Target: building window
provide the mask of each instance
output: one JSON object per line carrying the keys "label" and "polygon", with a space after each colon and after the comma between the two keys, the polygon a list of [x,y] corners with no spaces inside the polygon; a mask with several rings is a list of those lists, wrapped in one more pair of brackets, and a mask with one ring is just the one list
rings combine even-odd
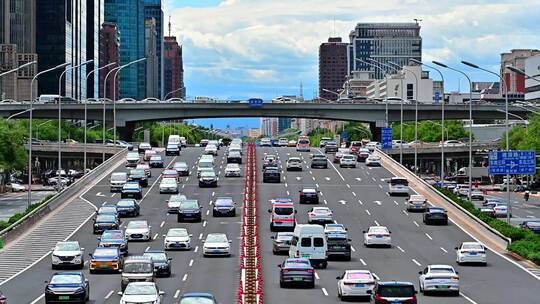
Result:
{"label": "building window", "polygon": [[414,99],[414,93],[413,88],[414,90],[413,84],[407,84],[407,99],[410,100]]}

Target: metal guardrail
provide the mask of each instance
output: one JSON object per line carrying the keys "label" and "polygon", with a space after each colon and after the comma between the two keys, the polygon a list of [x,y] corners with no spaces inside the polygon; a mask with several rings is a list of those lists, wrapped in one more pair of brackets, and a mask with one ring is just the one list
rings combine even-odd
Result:
{"label": "metal guardrail", "polygon": [[95,180],[96,177],[110,169],[112,164],[125,157],[126,151],[125,149],[120,151],[111,157],[68,187],[59,192],[52,197],[45,203],[33,210],[11,225],[0,232],[0,240],[3,240],[4,245],[21,234],[28,228],[32,226],[44,216],[55,210],[83,188]]}

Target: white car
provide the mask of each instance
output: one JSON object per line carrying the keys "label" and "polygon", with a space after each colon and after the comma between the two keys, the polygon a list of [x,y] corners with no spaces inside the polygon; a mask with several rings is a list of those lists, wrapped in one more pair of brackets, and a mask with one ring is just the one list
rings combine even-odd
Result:
{"label": "white car", "polygon": [[228,239],[226,234],[222,233],[209,233],[204,241],[203,250],[203,256],[231,256],[230,245],[232,241]]}
{"label": "white car", "polygon": [[[502,204],[498,204],[493,207],[494,213],[495,213],[495,217],[507,217],[508,215],[508,207],[505,202]],[[510,212],[510,216],[511,218],[511,214]]]}
{"label": "white car", "polygon": [[381,158],[380,156],[371,154],[371,155],[368,156],[365,161],[366,166],[381,166],[380,160],[381,162]]}
{"label": "white car", "polygon": [[399,149],[400,147],[404,149],[410,148],[410,146],[408,142],[400,140],[392,140],[392,148],[395,149]]}
{"label": "white car", "polygon": [[347,229],[341,224],[326,224],[324,230],[326,235],[333,234],[347,234]]}
{"label": "white car", "polygon": [[235,163],[230,163],[226,165],[225,170],[225,177],[241,177],[241,170],[239,165]]}
{"label": "white car", "polygon": [[302,161],[300,158],[296,157],[290,157],[286,162],[286,167],[287,171],[291,171],[295,170],[298,171],[302,171]]}
{"label": "white car", "polygon": [[164,249],[167,250],[179,249],[182,250],[189,250],[191,247],[191,239],[192,235],[188,233],[187,229],[183,228],[170,228],[167,233],[164,237]]}
{"label": "white car", "polygon": [[419,287],[420,291],[426,295],[432,292],[449,292],[456,296],[459,296],[460,285],[459,284],[459,275],[452,266],[448,265],[428,265],[424,270],[419,272],[420,275],[419,280]]}
{"label": "white car", "polygon": [[26,191],[26,187],[24,185],[17,183],[10,183],[6,185],[6,190],[12,192],[22,192]]}
{"label": "white car", "polygon": [[364,237],[364,245],[367,247],[376,245],[379,246],[385,246],[392,247],[391,233],[386,226],[371,226],[367,231],[363,231]]}
{"label": "white car", "polygon": [[139,240],[144,241],[150,241],[152,237],[151,234],[151,228],[146,220],[138,220],[134,221],[131,221],[127,224],[125,232],[126,238],[129,241],[135,241]]}
{"label": "white car", "polygon": [[333,212],[327,207],[313,207],[308,213],[308,223],[311,224],[320,224],[333,223]]}
{"label": "white car", "polygon": [[455,248],[456,250],[456,262],[460,265],[466,263],[479,263],[485,265],[487,264],[486,249],[481,243],[477,242],[463,242],[460,246]]}
{"label": "white car", "polygon": [[456,140],[446,140],[443,144],[439,144],[439,147],[442,147],[444,144],[444,147],[464,147],[466,144],[460,141]]}
{"label": "white car", "polygon": [[167,201],[168,212],[169,214],[178,213],[181,203],[187,199],[188,198],[184,195],[180,195],[176,194],[178,195],[171,195],[169,199]]}
{"label": "white car", "polygon": [[272,146],[271,139],[269,138],[262,138],[260,141],[260,146],[263,147],[270,147]]}
{"label": "white car", "polygon": [[76,266],[82,269],[84,266],[84,248],[81,248],[78,241],[65,241],[61,242],[57,242],[56,246],[52,250],[51,258],[52,260],[52,268],[54,269],[58,268],[62,266]]}
{"label": "white car", "polygon": [[408,198],[406,202],[407,206],[407,211],[425,211],[428,206],[428,202],[426,198],[422,195],[418,195],[414,194]]}
{"label": "white car", "polygon": [[337,290],[338,296],[342,301],[349,297],[369,297],[374,288],[376,280],[372,274],[369,270],[346,270],[344,274],[336,278],[339,280],[337,286]]}
{"label": "white car", "polygon": [[350,154],[343,154],[339,161],[340,163],[340,167],[343,168],[345,167],[356,168],[357,156]]}
{"label": "white car", "polygon": [[178,193],[179,189],[178,188],[178,184],[176,179],[172,177],[167,177],[162,179],[160,183],[159,188],[160,193]]}
{"label": "white car", "polygon": [[204,153],[208,155],[212,155],[216,156],[218,155],[218,151],[217,146],[209,144],[205,147]]}
{"label": "white car", "polygon": [[162,304],[162,296],[165,292],[158,290],[155,282],[130,282],[125,288],[124,292],[117,293],[122,296],[120,300],[120,304],[143,303]]}
{"label": "white car", "polygon": [[381,149],[381,144],[378,142],[368,142],[366,146],[367,149],[371,152],[372,152],[376,149]]}

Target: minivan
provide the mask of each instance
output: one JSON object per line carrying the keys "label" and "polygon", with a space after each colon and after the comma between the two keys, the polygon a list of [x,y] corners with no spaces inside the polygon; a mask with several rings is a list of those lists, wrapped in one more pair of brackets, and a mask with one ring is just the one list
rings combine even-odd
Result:
{"label": "minivan", "polygon": [[321,225],[307,224],[300,224],[295,227],[289,251],[289,257],[294,258],[308,258],[313,266],[319,265],[322,269],[327,267],[327,248],[326,237],[324,229]]}
{"label": "minivan", "polygon": [[138,282],[142,281],[151,282],[155,282],[154,264],[151,258],[142,256],[133,256],[128,258],[124,262],[123,267],[121,275],[121,290],[124,291],[127,286],[130,282]]}

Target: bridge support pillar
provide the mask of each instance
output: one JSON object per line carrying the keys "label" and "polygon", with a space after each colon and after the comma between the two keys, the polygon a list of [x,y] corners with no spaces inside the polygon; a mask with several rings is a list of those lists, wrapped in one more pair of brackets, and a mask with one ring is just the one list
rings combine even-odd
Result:
{"label": "bridge support pillar", "polygon": [[382,128],[378,127],[377,127],[375,122],[370,122],[369,125],[370,131],[372,134],[374,142],[375,141],[381,142],[382,132]]}
{"label": "bridge support pillar", "polygon": [[126,122],[124,127],[117,127],[117,131],[119,136],[119,139],[124,140],[130,142],[132,141],[135,129],[136,123],[137,122]]}

